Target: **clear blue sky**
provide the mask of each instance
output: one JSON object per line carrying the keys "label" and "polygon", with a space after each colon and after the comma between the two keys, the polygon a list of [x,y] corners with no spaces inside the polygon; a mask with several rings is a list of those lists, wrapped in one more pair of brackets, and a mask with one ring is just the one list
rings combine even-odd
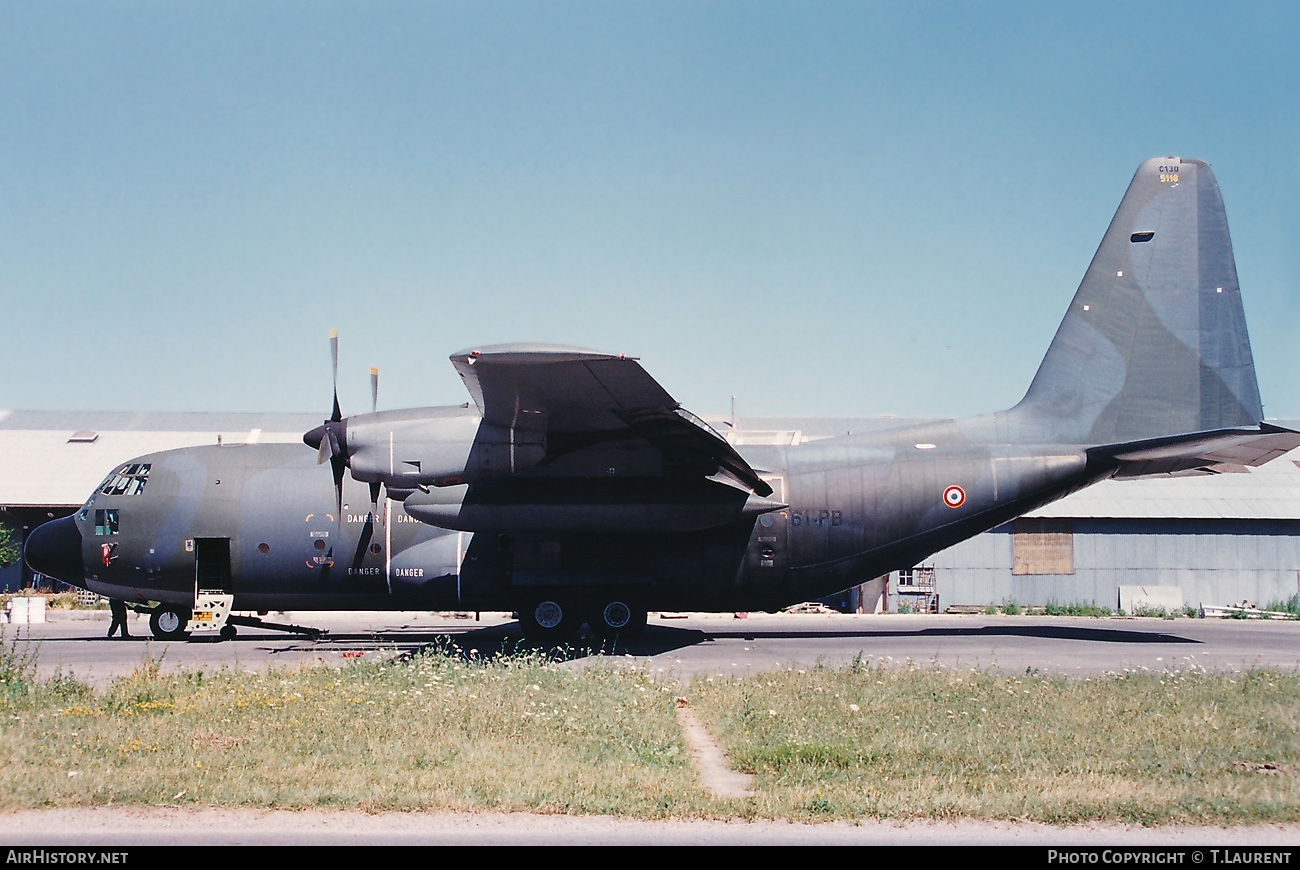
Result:
{"label": "clear blue sky", "polygon": [[1225,196],[1266,414],[1300,418],[1296,347],[1300,322],[1300,3],[927,3],[594,0],[590,2],[63,2],[0,6],[0,254],[5,330],[0,408],[329,411],[328,330],[341,333],[340,392],[345,411],[369,410],[368,366],[380,367],[380,407],[459,403],[467,397],[446,356],[469,346],[528,339],[635,354],[673,395],[697,414],[725,414],[735,393],[741,414],[967,415],[1009,406],[1021,397],[1133,173],[1142,159],[1171,153],[1210,161]]}

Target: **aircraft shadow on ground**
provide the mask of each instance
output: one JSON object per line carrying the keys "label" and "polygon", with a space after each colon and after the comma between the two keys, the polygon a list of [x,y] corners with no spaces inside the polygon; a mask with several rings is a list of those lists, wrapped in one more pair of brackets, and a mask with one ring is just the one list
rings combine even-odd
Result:
{"label": "aircraft shadow on ground", "polygon": [[734,637],[758,639],[843,638],[900,638],[1008,636],[1061,640],[1074,640],[1095,642],[1141,644],[1201,644],[1199,640],[1166,633],[1119,629],[1048,625],[1009,625],[999,626],[926,628],[906,631],[872,630],[786,631],[777,630],[749,631],[739,629],[710,632],[709,637]]}
{"label": "aircraft shadow on ground", "polygon": [[[467,660],[486,660],[503,656],[537,656],[556,662],[577,660],[605,655],[641,657],[653,656],[688,647],[708,640],[709,634],[698,630],[658,626],[649,627],[640,637],[628,640],[602,641],[585,633],[562,645],[551,645],[528,641],[516,622],[480,628],[444,630],[412,626],[362,632],[330,633],[317,640],[303,639],[301,644],[266,648],[270,654],[297,652],[310,647],[345,653],[362,653],[380,651],[395,651],[399,660],[426,653],[439,652]],[[231,642],[249,641],[266,643],[266,635],[240,636]]]}
{"label": "aircraft shadow on ground", "polygon": [[557,661],[572,660],[598,655],[652,656],[691,646],[707,639],[709,635],[701,631],[659,626],[650,626],[641,637],[630,640],[602,641],[584,633],[558,648],[526,640],[517,622],[473,628],[436,629],[423,626],[404,626],[357,632],[322,632],[319,638],[243,631],[232,639],[223,639],[215,634],[196,634],[184,639],[160,640],[149,634],[135,634],[125,637],[106,637],[102,634],[42,638],[41,643],[51,645],[68,642],[77,643],[180,644],[205,646],[248,645],[260,646],[270,655],[297,653],[314,647],[342,653],[396,650],[407,657],[425,651],[443,651],[469,660],[504,655],[541,655]]}
{"label": "aircraft shadow on ground", "polygon": [[[574,661],[602,656],[650,657],[695,645],[708,639],[707,633],[696,630],[657,626],[649,628],[640,636],[626,641],[619,639],[602,641],[585,633],[564,644],[552,645],[528,641],[516,622],[501,625],[448,633],[423,630],[418,632],[385,631],[365,636],[366,645],[371,648],[400,646],[404,648],[398,658],[409,657],[429,652],[439,652],[465,659],[482,661],[504,656],[536,656],[555,662]],[[330,638],[331,642],[361,641],[361,636],[342,637],[335,635]]]}
{"label": "aircraft shadow on ground", "polygon": [[380,649],[400,649],[399,658],[435,651],[469,660],[484,660],[501,656],[534,655],[558,662],[607,656],[650,657],[721,639],[766,640],[867,639],[1014,637],[1135,645],[1162,644],[1202,644],[1197,640],[1170,633],[1111,628],[1050,625],[1012,625],[1000,626],[921,628],[912,630],[822,630],[818,631],[752,630],[739,626],[708,630],[652,624],[638,637],[627,640],[602,641],[584,634],[561,646],[540,645],[524,638],[517,623],[505,624],[452,632],[422,628],[392,629],[366,633],[334,634],[319,642],[335,649],[365,651]]}

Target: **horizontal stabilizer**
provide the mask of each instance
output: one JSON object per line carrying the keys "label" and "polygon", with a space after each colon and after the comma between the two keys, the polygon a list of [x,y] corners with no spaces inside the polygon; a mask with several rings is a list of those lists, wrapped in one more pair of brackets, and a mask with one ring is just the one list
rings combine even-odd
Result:
{"label": "horizontal stabilizer", "polygon": [[1114,478],[1128,478],[1191,473],[1211,474],[1237,467],[1257,467],[1300,446],[1300,433],[1264,423],[1257,428],[1229,429],[1097,447],[1088,451],[1090,459],[1114,462],[1118,465]]}

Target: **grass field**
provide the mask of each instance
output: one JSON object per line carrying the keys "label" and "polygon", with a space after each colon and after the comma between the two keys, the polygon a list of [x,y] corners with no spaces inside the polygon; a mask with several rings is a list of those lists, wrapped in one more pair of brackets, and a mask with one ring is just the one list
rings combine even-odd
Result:
{"label": "grass field", "polygon": [[[958,818],[1220,824],[1300,821],[1300,680],[1294,672],[1261,671],[1233,676],[1190,671],[1089,680],[862,666],[774,672],[741,678],[698,678],[688,683],[660,679],[619,659],[578,671],[537,656],[467,657],[434,651],[392,661],[254,675],[230,672],[163,674],[155,662],[97,692],[69,678],[37,681],[32,663],[9,648],[0,654],[0,806],[8,809],[105,805],[525,811],[638,817],[837,819],[842,818]],[[676,698],[686,697],[730,753],[733,766],[755,775],[753,797],[720,800],[701,787],[675,716]]]}

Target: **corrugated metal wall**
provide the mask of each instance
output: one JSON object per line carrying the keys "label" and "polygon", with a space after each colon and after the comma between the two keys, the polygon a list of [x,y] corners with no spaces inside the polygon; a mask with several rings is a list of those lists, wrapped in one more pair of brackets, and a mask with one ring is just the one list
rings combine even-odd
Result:
{"label": "corrugated metal wall", "polygon": [[[1093,603],[1116,608],[1119,586],[1176,586],[1182,590],[1185,604],[1222,606],[1246,601],[1261,606],[1286,600],[1300,592],[1300,520],[1144,520],[1076,519],[1058,520],[1036,540],[1024,520],[1008,524],[937,554],[928,564],[934,564],[941,606],[999,604],[1008,599],[1024,605]],[[1068,574],[1061,524],[1068,526],[1073,570]],[[1017,555],[1017,537],[1022,545]]]}

